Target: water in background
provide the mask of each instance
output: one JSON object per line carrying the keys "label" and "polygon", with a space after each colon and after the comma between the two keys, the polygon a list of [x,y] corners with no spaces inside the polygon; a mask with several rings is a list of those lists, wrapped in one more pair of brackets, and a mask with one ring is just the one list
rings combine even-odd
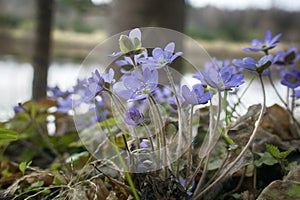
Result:
{"label": "water in background", "polygon": [[[13,106],[17,105],[20,102],[24,102],[31,99],[31,92],[33,73],[33,69],[31,64],[25,63],[19,63],[15,61],[11,60],[6,60],[4,61],[0,61],[0,95],[1,93],[0,102],[0,122],[8,119],[14,115]],[[75,84],[78,77],[79,70],[81,65],[73,63],[54,63],[49,67],[48,86],[59,86],[62,90],[70,89]],[[256,104],[262,102],[261,88],[259,82],[254,82],[249,89],[242,101],[246,107],[250,105]],[[267,104],[269,106],[275,103],[281,104],[279,99],[276,95],[272,87],[271,87],[266,80]],[[280,85],[279,80],[274,82],[275,83],[282,97],[286,98],[286,88]],[[242,87],[241,85],[241,90],[246,87],[246,86],[249,81],[246,81]],[[189,80],[192,80],[191,75],[188,75],[184,77]]]}
{"label": "water in background", "polygon": [[[6,120],[14,115],[13,106],[17,105],[20,102],[24,102],[30,100],[32,93],[31,94],[33,75],[33,68],[31,64],[27,63],[19,63],[12,60],[8,60],[4,61],[0,61],[0,121]],[[48,78],[48,86],[59,86],[62,90],[69,89],[74,85],[75,85],[80,65],[73,63],[54,63],[49,67]]]}

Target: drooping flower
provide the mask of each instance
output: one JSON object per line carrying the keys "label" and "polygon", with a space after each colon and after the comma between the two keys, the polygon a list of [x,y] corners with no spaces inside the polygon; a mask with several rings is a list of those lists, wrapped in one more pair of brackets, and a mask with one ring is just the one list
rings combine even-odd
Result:
{"label": "drooping flower", "polygon": [[135,126],[141,124],[143,122],[144,118],[143,116],[138,109],[134,108],[133,108],[126,110],[126,115],[124,119],[125,122],[129,125],[133,125]]}
{"label": "drooping flower", "polygon": [[275,53],[276,60],[275,60],[274,64],[277,66],[294,66],[296,62],[300,59],[300,54],[298,54],[298,50],[297,47],[293,46],[286,51],[280,50]]}
{"label": "drooping flower", "polygon": [[237,66],[248,70],[254,72],[262,73],[266,70],[272,65],[273,61],[273,55],[265,55],[267,56],[263,56],[257,63],[253,58],[247,57],[242,60],[238,59],[235,59],[231,62],[233,62],[233,64]]}
{"label": "drooping flower", "polygon": [[281,84],[293,89],[298,88],[296,87],[300,86],[300,71],[297,69],[293,69],[292,71],[288,71],[286,70],[281,72],[281,76],[282,80],[281,79]]}
{"label": "drooping flower", "polygon": [[212,97],[213,95],[213,91],[205,92],[203,86],[200,84],[196,84],[192,86],[192,91],[189,89],[187,85],[184,85],[182,88],[182,94],[183,96],[186,101],[187,102],[193,105],[206,104]]}
{"label": "drooping flower", "polygon": [[111,67],[108,72],[103,74],[102,73],[102,77],[104,81],[104,82],[109,84],[113,83],[114,79],[114,71]]}
{"label": "drooping flower", "polygon": [[88,78],[87,86],[85,91],[84,102],[90,102],[103,88],[104,81],[102,76],[101,75],[98,70],[95,70],[95,72],[92,72],[92,76]]}
{"label": "drooping flower", "polygon": [[136,28],[132,30],[131,30],[129,34],[129,36],[125,35],[121,35],[119,41],[119,45],[121,52],[111,54],[110,56],[115,57],[130,53],[131,52],[138,53],[138,54],[146,50],[143,47],[142,49],[141,37],[141,33],[140,29]]}
{"label": "drooping flower", "polygon": [[221,66],[214,67],[207,68],[206,71],[200,71],[196,73],[193,77],[201,81],[202,85],[208,85],[220,91],[229,90],[232,88],[237,87],[245,82],[242,80],[244,79],[244,75],[238,72],[234,67],[230,65],[227,65],[220,68],[219,67]]}
{"label": "drooping flower", "polygon": [[99,122],[101,122],[108,118],[108,112],[104,107],[105,105],[104,98],[100,96],[97,96],[94,101],[94,105],[91,107],[90,111],[95,112],[95,115],[92,115],[91,119],[90,119],[93,124]]}
{"label": "drooping flower", "polygon": [[244,51],[249,52],[255,52],[262,51],[266,52],[271,49],[277,46],[280,42],[279,43],[279,38],[280,38],[282,34],[280,33],[273,37],[272,38],[272,33],[269,29],[266,33],[265,39],[266,40],[262,41],[258,39],[253,39],[252,42],[252,47],[244,48],[243,49]]}
{"label": "drooping flower", "polygon": [[122,80],[122,81],[116,83],[113,88],[116,93],[121,97],[128,100],[129,101],[134,101],[148,98],[150,94],[151,94],[157,89],[158,81],[158,74],[157,70],[150,70],[148,67],[144,68],[142,74],[141,72],[136,70],[132,71],[131,75],[126,75]]}
{"label": "drooping flower", "polygon": [[146,66],[157,69],[161,68],[167,65],[172,63],[175,59],[183,54],[182,52],[178,52],[174,53],[175,47],[175,43],[173,42],[169,42],[164,49],[158,47],[153,49],[152,53],[152,57],[144,58],[140,59],[139,61],[145,66]]}

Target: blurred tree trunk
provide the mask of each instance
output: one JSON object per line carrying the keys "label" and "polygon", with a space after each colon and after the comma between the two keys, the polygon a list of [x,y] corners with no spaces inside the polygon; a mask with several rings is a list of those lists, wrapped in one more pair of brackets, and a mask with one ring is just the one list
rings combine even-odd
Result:
{"label": "blurred tree trunk", "polygon": [[33,82],[32,95],[33,99],[38,99],[46,96],[47,88],[48,66],[49,67],[51,51],[51,39],[52,19],[54,4],[54,0],[36,0],[36,39],[34,47],[33,60],[34,74],[33,78]]}
{"label": "blurred tree trunk", "polygon": [[150,26],[167,28],[179,31],[180,32],[184,32],[185,12],[185,0],[120,0],[113,0],[112,17],[112,22],[111,33],[113,34],[137,27],[145,27]]}
{"label": "blurred tree trunk", "polygon": [[[186,7],[185,0],[113,0],[112,5],[112,17],[111,34],[115,34],[123,31],[138,27],[159,27],[171,29],[178,31],[183,33],[185,26],[185,9]],[[182,66],[181,62],[177,62],[175,66],[174,66],[177,70],[182,72]],[[182,41],[176,41],[176,46],[182,49]]]}

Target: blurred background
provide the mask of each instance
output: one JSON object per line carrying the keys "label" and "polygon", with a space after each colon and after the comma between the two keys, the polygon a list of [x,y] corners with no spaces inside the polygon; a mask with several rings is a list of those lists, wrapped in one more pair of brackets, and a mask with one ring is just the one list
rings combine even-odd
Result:
{"label": "blurred background", "polygon": [[75,84],[81,63],[92,49],[107,38],[119,32],[137,27],[157,26],[173,29],[186,34],[196,40],[207,50],[210,55],[219,59],[230,58],[241,58],[247,54],[241,51],[242,47],[249,46],[253,38],[264,38],[266,30],[272,30],[273,34],[283,33],[282,41],[284,41],[280,48],[287,48],[292,45],[299,46],[300,40],[299,30],[300,26],[300,1],[292,0],[243,0],[237,1],[229,0],[140,0],[12,0],[0,0],[0,122],[13,116],[13,106],[19,102],[23,102],[32,98],[38,99],[46,95],[46,85],[53,86],[57,85],[63,89],[71,88]]}

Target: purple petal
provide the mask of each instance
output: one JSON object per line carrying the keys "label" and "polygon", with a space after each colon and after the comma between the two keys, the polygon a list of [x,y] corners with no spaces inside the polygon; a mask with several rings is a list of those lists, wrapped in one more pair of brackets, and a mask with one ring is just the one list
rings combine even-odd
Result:
{"label": "purple petal", "polygon": [[266,31],[265,41],[270,41],[272,38],[272,32],[269,30]]}
{"label": "purple petal", "polygon": [[155,48],[154,50],[153,48],[152,55],[155,60],[162,60],[164,58],[163,55],[163,50],[160,48]]}
{"label": "purple petal", "polygon": [[202,96],[204,93],[204,89],[202,85],[200,84],[196,84],[191,88],[193,88],[192,91],[198,96]]}
{"label": "purple petal", "polygon": [[261,47],[263,43],[261,40],[257,39],[253,39],[252,42],[252,46],[257,47]]}
{"label": "purple petal", "polygon": [[279,42],[278,41],[279,39],[282,35],[282,33],[280,33],[276,35],[271,41],[271,43]]}
{"label": "purple petal", "polygon": [[256,52],[261,51],[261,48],[243,48],[243,51],[250,52]]}
{"label": "purple petal", "polygon": [[127,76],[129,77],[125,77],[123,81],[124,85],[127,89],[134,90],[135,90],[142,86],[143,85],[140,80],[139,80],[132,76]]}
{"label": "purple petal", "polygon": [[211,91],[204,93],[201,98],[201,101],[197,103],[203,104],[207,103],[212,97],[213,96],[213,92]]}
{"label": "purple petal", "polygon": [[184,54],[182,53],[184,52],[177,52],[170,58],[170,62],[172,62],[178,57]]}
{"label": "purple petal", "polygon": [[173,53],[175,49],[175,43],[173,42],[169,42],[171,43],[168,43],[164,49],[164,51],[168,52],[172,54],[173,54]]}

